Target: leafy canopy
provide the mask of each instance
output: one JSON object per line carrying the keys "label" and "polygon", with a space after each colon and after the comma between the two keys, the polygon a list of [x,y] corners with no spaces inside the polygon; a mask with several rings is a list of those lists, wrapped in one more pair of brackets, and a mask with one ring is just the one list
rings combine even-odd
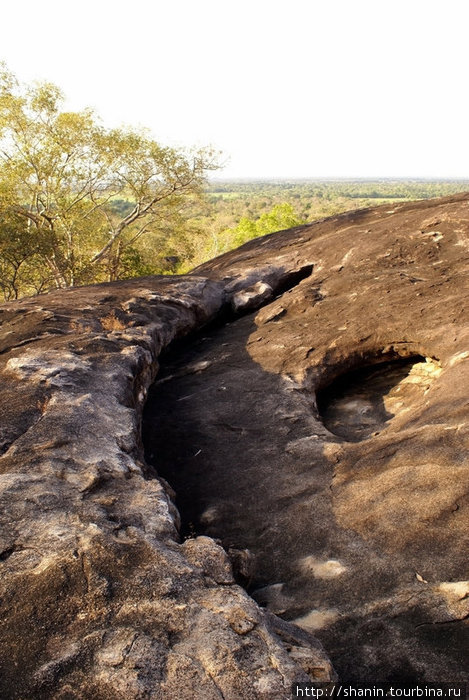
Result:
{"label": "leafy canopy", "polygon": [[[115,279],[143,270],[149,272],[148,240],[157,245],[166,239],[177,239],[179,233],[184,237],[187,207],[202,194],[208,172],[218,167],[217,154],[209,148],[190,151],[161,146],[144,130],[125,128],[107,130],[90,110],[75,112],[62,111],[64,98],[59,88],[49,83],[22,86],[3,64],[0,70],[0,255],[4,264],[15,251],[15,264],[23,272],[12,286],[12,280],[3,279],[3,287],[11,290],[4,295],[14,297],[23,292],[16,287],[34,260],[35,276],[41,281],[32,286],[36,290]],[[158,251],[153,250],[152,260],[157,259]],[[148,245],[140,245],[145,237]]]}

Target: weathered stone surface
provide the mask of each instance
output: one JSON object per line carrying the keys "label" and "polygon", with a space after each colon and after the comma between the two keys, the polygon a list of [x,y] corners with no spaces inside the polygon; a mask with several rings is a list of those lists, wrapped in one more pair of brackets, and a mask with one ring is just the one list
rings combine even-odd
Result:
{"label": "weathered stone surface", "polygon": [[[291,682],[333,678],[335,673],[311,631],[320,637],[344,680],[467,679],[468,635],[468,358],[469,195],[344,215],[260,239],[179,278],[150,278],[65,291],[1,307],[0,606],[0,695],[4,698],[289,698]],[[413,366],[376,367],[366,381],[326,388],[347,370],[400,357],[416,358]],[[256,305],[263,308],[186,339],[161,358],[164,370],[157,375],[159,354],[171,343],[217,318]],[[156,378],[146,413],[147,462],[143,457],[140,425],[148,390]],[[181,543],[171,489],[175,488],[186,534],[197,535]],[[228,551],[239,577],[266,611],[235,584],[224,550]]]}
{"label": "weathered stone surface", "polygon": [[[1,330],[0,583],[0,697],[5,698],[91,698],[288,698],[291,682],[323,674],[333,678],[332,666],[312,636],[302,644],[303,656],[299,658],[274,630],[271,618],[234,582],[227,554],[213,540],[201,537],[181,543],[177,530],[178,514],[171,499],[171,490],[142,459],[140,419],[147,392],[157,372],[157,356],[169,342],[208,321],[231,301],[225,282],[194,276],[183,278],[156,278],[71,290],[0,307]],[[243,275],[231,280],[237,292],[243,291]],[[281,276],[289,271],[282,268],[272,274]]]}
{"label": "weathered stone surface", "polygon": [[[448,199],[390,206],[335,217],[298,230],[274,234],[203,266],[196,271],[216,279],[253,267],[295,263],[299,270],[312,265],[309,276],[257,312],[205,331],[166,358],[146,413],[148,449],[176,490],[186,529],[220,538],[225,548],[250,551],[253,565],[248,587],[257,602],[319,636],[343,681],[467,681],[469,677],[469,597],[468,592],[469,488],[469,282],[469,196],[463,195]],[[184,368],[198,365],[201,371],[187,375]]]}
{"label": "weathered stone surface", "polygon": [[264,282],[257,282],[253,286],[241,291],[234,293],[231,304],[234,311],[239,313],[253,309],[257,309],[266,301],[272,297],[273,290],[271,286]]}

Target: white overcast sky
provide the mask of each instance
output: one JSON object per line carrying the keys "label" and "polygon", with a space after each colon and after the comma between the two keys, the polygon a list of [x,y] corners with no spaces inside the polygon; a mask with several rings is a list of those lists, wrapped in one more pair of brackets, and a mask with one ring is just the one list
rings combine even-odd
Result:
{"label": "white overcast sky", "polygon": [[106,125],[147,125],[159,141],[173,145],[213,145],[222,150],[228,164],[219,176],[252,178],[333,177],[469,177],[469,0],[290,0],[286,2],[274,0],[131,0],[80,0],[74,3],[54,0],[17,0],[2,4],[0,57],[22,81],[45,79],[58,84],[68,96],[68,109],[95,108]]}

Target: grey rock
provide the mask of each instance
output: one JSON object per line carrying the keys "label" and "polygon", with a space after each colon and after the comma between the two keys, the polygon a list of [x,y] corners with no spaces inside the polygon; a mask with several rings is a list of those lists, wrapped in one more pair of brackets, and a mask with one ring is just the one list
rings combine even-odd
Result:
{"label": "grey rock", "polygon": [[[337,678],[318,636],[344,680],[388,680],[393,674],[427,680],[467,680],[468,408],[468,342],[469,196],[441,199],[342,215],[256,240],[181,277],[148,278],[67,290],[0,307],[1,436],[0,477],[0,694],[4,699],[133,698],[289,698],[292,682]],[[378,376],[373,389],[330,387],[348,371],[412,357],[406,383],[396,382],[388,409],[376,398],[388,379]],[[234,581],[226,551],[250,552],[239,567],[250,590],[283,582],[284,621],[262,608]],[[236,294],[247,300],[253,289],[262,309],[218,328],[208,325],[231,306]],[[181,542],[174,490],[186,531],[192,523],[197,536]],[[144,406],[147,454],[144,460],[141,426]],[[269,298],[258,299],[264,284],[270,286]],[[186,337],[185,345],[161,352]]]}
{"label": "grey rock", "polygon": [[[309,677],[266,622],[265,614],[235,582],[227,555],[214,541],[204,537],[181,544],[173,491],[142,458],[141,413],[158,368],[158,356],[169,343],[210,321],[226,303],[225,282],[195,275],[179,278],[152,278],[68,290],[0,307],[0,333],[2,453],[0,457],[0,694],[2,698],[184,698],[287,698],[292,681]],[[314,650],[318,665],[329,663],[323,651]]]}

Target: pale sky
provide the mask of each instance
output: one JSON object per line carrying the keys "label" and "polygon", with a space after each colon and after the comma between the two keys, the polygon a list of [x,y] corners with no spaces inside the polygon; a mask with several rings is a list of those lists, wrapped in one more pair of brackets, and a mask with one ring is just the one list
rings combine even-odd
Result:
{"label": "pale sky", "polygon": [[147,126],[163,144],[187,146],[213,145],[222,151],[227,164],[218,176],[247,178],[382,177],[469,177],[469,0],[289,0],[285,3],[274,0],[131,0],[80,0],[74,3],[55,0],[19,0],[2,4],[0,57],[22,81],[48,80],[60,86],[67,96],[70,110],[92,106],[109,127],[123,124]]}

